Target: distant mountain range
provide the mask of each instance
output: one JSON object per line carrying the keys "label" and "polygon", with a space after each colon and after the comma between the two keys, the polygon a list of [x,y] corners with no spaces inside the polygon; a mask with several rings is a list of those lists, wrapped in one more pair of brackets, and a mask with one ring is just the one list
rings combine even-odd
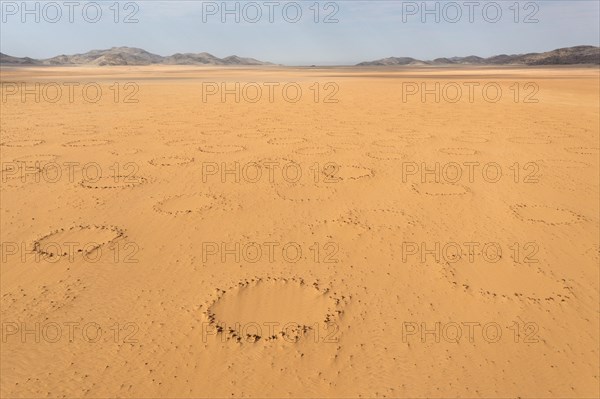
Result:
{"label": "distant mountain range", "polygon": [[408,57],[393,57],[372,61],[359,63],[357,66],[395,66],[412,65],[416,66],[423,65],[562,65],[585,64],[600,64],[600,47],[590,46],[575,46],[542,53],[533,53],[513,55],[507,55],[503,54],[486,58],[475,56],[444,58],[438,58],[431,61],[424,61]]}
{"label": "distant mountain range", "polygon": [[[19,58],[0,53],[0,64],[8,66],[55,66],[78,65],[116,66],[133,65],[213,65],[217,66],[240,65],[273,65],[272,63],[260,61],[252,58],[246,58],[235,56],[220,58],[208,53],[179,53],[165,57],[151,53],[139,48],[123,47],[114,47],[106,50],[93,50],[83,54],[61,55],[46,59]],[[448,65],[549,65],[600,64],[600,47],[592,46],[575,46],[542,53],[533,53],[513,55],[499,55],[486,58],[475,56],[444,58],[439,58],[429,61],[425,61],[407,57],[393,57],[367,62],[361,62],[356,66],[405,66]]]}
{"label": "distant mountain range", "polygon": [[38,60],[27,57],[21,58],[0,53],[0,64],[10,66],[45,66],[84,65],[111,66],[136,65],[153,65],[157,64],[174,65],[273,65],[270,63],[261,61],[251,58],[244,58],[233,55],[225,58],[219,58],[208,53],[187,53],[183,54],[179,53],[165,57],[151,53],[139,48],[123,47],[115,47],[105,50],[93,50],[83,54],[65,55],[61,55],[51,58]]}

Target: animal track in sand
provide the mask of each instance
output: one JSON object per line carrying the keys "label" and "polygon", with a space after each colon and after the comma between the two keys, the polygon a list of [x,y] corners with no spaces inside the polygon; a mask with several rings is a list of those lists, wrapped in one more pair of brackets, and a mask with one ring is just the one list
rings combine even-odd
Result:
{"label": "animal track in sand", "polygon": [[0,144],[1,146],[12,147],[31,147],[40,145],[46,142],[43,140],[11,140],[13,141],[8,141],[1,143]]}
{"label": "animal track in sand", "polygon": [[424,183],[416,183],[412,185],[412,189],[416,192],[420,194],[424,194],[434,196],[451,196],[464,195],[469,194],[471,190],[467,187],[463,185],[455,183],[441,183],[428,182]]}
{"label": "animal track in sand", "polygon": [[477,150],[468,148],[460,147],[456,147],[454,148],[443,148],[439,149],[440,152],[451,155],[457,155],[461,156],[470,155],[475,155],[479,153]]}
{"label": "animal track in sand", "polygon": [[201,152],[217,154],[224,154],[241,152],[247,149],[245,146],[237,145],[205,145],[198,148]]}
{"label": "animal track in sand", "polygon": [[523,144],[551,144],[552,142],[549,138],[537,137],[509,137],[507,140],[514,143]]}
{"label": "animal track in sand", "polygon": [[327,146],[315,146],[311,147],[304,147],[294,150],[295,153],[302,155],[316,156],[317,155],[329,155],[333,153],[333,149],[331,147]]}
{"label": "animal track in sand", "polygon": [[206,143],[206,140],[200,139],[175,139],[177,140],[172,140],[165,143],[165,145],[169,146],[173,146],[180,147],[180,146],[187,147],[194,147]]}
{"label": "animal track in sand", "polygon": [[584,216],[576,213],[570,210],[562,208],[540,205],[520,204],[516,204],[510,207],[515,217],[523,221],[538,223],[543,223],[549,225],[570,225],[589,220]]}
{"label": "animal track in sand", "polygon": [[564,149],[569,152],[584,155],[596,155],[600,153],[599,148],[593,147],[568,147]]}
{"label": "animal track in sand", "polygon": [[224,197],[210,194],[192,194],[188,195],[180,195],[169,197],[155,204],[153,208],[156,212],[174,215],[182,215],[196,213],[200,213],[215,208],[222,209],[225,207],[226,201]]}
{"label": "animal track in sand", "polygon": [[400,160],[404,158],[404,156],[402,153],[395,151],[377,151],[373,152],[367,152],[367,156],[374,159],[383,160]]}
{"label": "animal track in sand", "polygon": [[355,180],[374,177],[374,171],[370,168],[354,165],[339,165],[334,163],[324,164],[323,170],[323,174],[328,178],[327,182],[332,181]]}
{"label": "animal track in sand", "polygon": [[453,140],[462,142],[471,143],[485,143],[489,142],[489,139],[484,137],[470,136],[458,136],[453,138]]}
{"label": "animal track in sand", "polygon": [[329,289],[321,290],[318,283],[306,284],[303,279],[285,278],[263,278],[242,282],[226,290],[217,289],[218,297],[208,305],[205,314],[216,332],[237,343],[255,343],[261,340],[265,342],[279,340],[294,343],[304,338],[322,340],[323,331],[314,331],[315,327],[319,328],[338,319],[343,313],[343,305],[348,301],[345,297],[337,298],[331,294]]}
{"label": "animal track in sand", "polygon": [[268,140],[267,142],[268,144],[277,145],[290,145],[306,143],[308,139],[301,137],[283,137],[279,138],[273,138]]}
{"label": "animal track in sand", "polygon": [[103,139],[84,139],[82,140],[77,140],[68,142],[63,144],[63,146],[68,147],[93,147],[106,145],[112,142],[111,140]]}
{"label": "animal track in sand", "polygon": [[148,161],[151,165],[158,166],[168,166],[183,165],[188,164],[194,161],[194,158],[182,156],[164,156],[162,157],[154,158]]}
{"label": "animal track in sand", "polygon": [[73,226],[75,227],[57,229],[41,237],[33,242],[33,250],[43,256],[54,257],[68,256],[70,250],[87,255],[104,245],[108,244],[120,238],[125,237],[125,231],[115,226],[110,226],[102,225],[98,226],[86,225]]}
{"label": "animal track in sand", "polygon": [[89,189],[115,189],[132,188],[147,183],[148,181],[146,178],[138,176],[104,176],[94,180],[82,180],[79,184],[83,187]]}

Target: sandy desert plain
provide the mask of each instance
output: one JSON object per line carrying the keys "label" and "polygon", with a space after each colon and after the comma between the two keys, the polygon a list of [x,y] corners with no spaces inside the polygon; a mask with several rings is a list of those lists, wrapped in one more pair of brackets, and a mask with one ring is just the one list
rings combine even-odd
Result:
{"label": "sandy desert plain", "polygon": [[[470,397],[590,398],[599,396],[599,76],[597,68],[278,68],[149,67],[2,68],[1,118],[1,397],[187,398],[271,397],[275,398]],[[224,82],[241,90],[224,98],[212,91]],[[286,102],[281,85],[294,82]],[[458,85],[464,92],[457,102],[451,93]],[[430,89],[425,98],[406,90]],[[263,96],[253,103],[256,86],[263,88]],[[299,86],[303,92],[296,102],[290,101]],[[484,98],[481,87],[489,83],[492,90]],[[499,87],[503,95],[496,102],[490,100]],[[51,94],[59,85],[64,90],[59,98]],[[90,102],[99,86],[103,95]]]}

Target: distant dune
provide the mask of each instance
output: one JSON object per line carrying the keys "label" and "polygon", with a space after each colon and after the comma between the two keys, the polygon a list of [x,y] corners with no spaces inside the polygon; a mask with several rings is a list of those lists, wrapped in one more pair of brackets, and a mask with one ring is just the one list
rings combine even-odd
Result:
{"label": "distant dune", "polygon": [[53,66],[72,65],[122,66],[129,65],[154,65],[158,64],[177,65],[272,65],[271,63],[261,61],[251,58],[245,58],[234,55],[227,57],[221,59],[211,54],[205,52],[201,53],[187,53],[183,54],[179,53],[165,57],[151,53],[140,48],[122,47],[112,47],[114,48],[103,50],[93,50],[83,54],[65,55],[61,55],[47,59],[38,60],[27,57],[23,58],[15,57],[0,53],[0,64],[5,65],[49,65]]}
{"label": "distant dune", "polygon": [[564,48],[542,53],[533,53],[513,55],[507,55],[503,54],[486,58],[475,56],[444,58],[439,58],[429,61],[424,61],[408,57],[391,57],[373,61],[359,63],[357,66],[390,66],[413,65],[562,65],[585,64],[600,64],[600,47],[592,46],[576,46],[574,47]]}

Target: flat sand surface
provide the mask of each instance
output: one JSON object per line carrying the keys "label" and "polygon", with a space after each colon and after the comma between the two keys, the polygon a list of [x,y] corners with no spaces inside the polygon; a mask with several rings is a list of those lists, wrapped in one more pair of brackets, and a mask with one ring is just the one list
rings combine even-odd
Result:
{"label": "flat sand surface", "polygon": [[[101,68],[3,68],[1,115],[1,298],[0,397],[200,397],[213,398],[250,397],[294,398],[449,397],[599,397],[599,76],[596,68],[266,68],[105,67]],[[231,94],[207,94],[206,89],[220,90],[225,82]],[[91,102],[98,87],[103,94]]]}

